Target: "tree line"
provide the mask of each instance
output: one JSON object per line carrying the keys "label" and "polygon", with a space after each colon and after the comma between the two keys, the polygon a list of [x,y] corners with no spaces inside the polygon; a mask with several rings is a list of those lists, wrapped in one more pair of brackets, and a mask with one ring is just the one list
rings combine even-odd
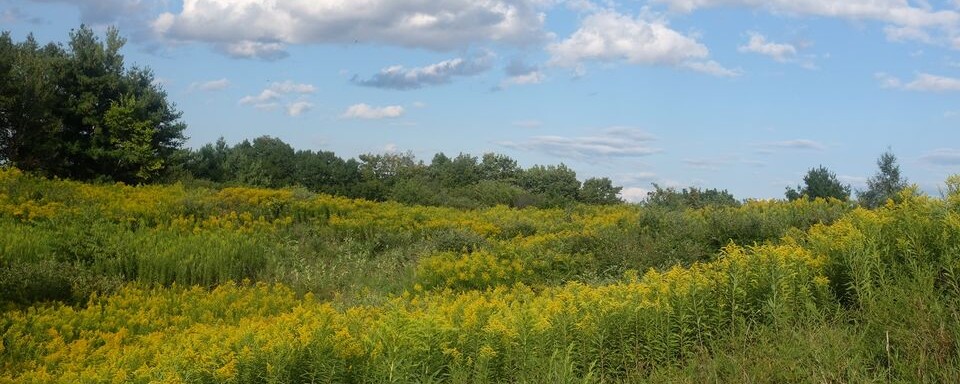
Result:
{"label": "tree line", "polygon": [[[222,139],[197,149],[183,149],[185,123],[148,68],[126,67],[120,50],[126,42],[115,28],[108,29],[103,40],[87,26],[71,31],[67,45],[55,43],[40,45],[31,34],[23,42],[15,42],[8,31],[0,35],[0,163],[45,176],[90,181],[137,183],[198,181],[226,185],[246,185],[277,188],[297,185],[316,192],[374,200],[392,200],[413,204],[476,207],[497,205],[552,207],[573,203],[604,204],[620,203],[620,190],[607,178],[590,178],[580,182],[573,170],[563,164],[521,168],[514,158],[489,152],[479,157],[461,153],[453,158],[438,152],[428,164],[407,153],[364,154],[347,160],[327,151],[296,150],[279,139],[265,136],[230,146]],[[739,205],[739,201],[725,190],[690,188],[679,190],[655,185],[645,203],[652,206],[687,207]],[[895,156],[888,151],[878,161],[879,171],[857,195],[859,204],[869,207],[879,206],[908,185],[901,177]],[[852,190],[823,166],[809,170],[802,185],[786,190],[787,199],[830,197],[849,201]]]}
{"label": "tree line", "polygon": [[67,45],[55,43],[40,45],[31,34],[23,42],[15,42],[8,31],[0,35],[0,165],[10,165],[45,176],[91,181],[118,181],[132,184],[197,179],[218,183],[272,187],[301,186],[313,191],[374,200],[395,200],[407,203],[472,207],[505,204],[517,206],[555,206],[575,202],[598,204],[619,203],[619,190],[608,178],[593,178],[580,182],[574,171],[563,164],[522,168],[508,156],[489,153],[478,158],[464,153],[452,158],[438,153],[428,165],[408,154],[365,154],[356,159],[343,159],[328,151],[296,150],[279,139],[265,136],[231,146],[221,140],[195,150],[183,148],[185,123],[148,68],[126,67],[120,50],[126,42],[115,28],[108,29],[103,40],[88,26],[71,31]]}
{"label": "tree line", "polygon": [[296,150],[278,138],[263,136],[250,141],[245,140],[231,147],[222,139],[194,150],[186,149],[181,152],[181,178],[193,178],[220,184],[238,184],[274,188],[299,185],[312,191],[377,201],[390,200],[411,204],[438,205],[471,208],[501,204],[519,207],[532,206],[558,206],[576,202],[592,204],[613,204],[621,202],[619,195],[622,187],[614,186],[609,178],[589,178],[581,183],[574,171],[565,165],[537,165],[524,169],[514,159],[502,154],[486,153],[479,157],[462,153],[453,158],[438,152],[428,164],[419,160],[411,153],[362,154],[356,159],[344,159],[329,151]]}

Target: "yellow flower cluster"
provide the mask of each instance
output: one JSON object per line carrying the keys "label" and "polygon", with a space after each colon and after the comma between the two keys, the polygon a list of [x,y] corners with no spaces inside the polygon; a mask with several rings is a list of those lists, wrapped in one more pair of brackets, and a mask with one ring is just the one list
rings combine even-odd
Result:
{"label": "yellow flower cluster", "polygon": [[[179,287],[147,289],[130,286],[109,297],[95,297],[82,309],[59,305],[4,313],[2,381],[102,382],[199,381],[210,380],[229,381],[265,377],[280,381],[297,381],[306,376],[335,382],[359,376],[374,381],[391,377],[406,381],[415,379],[421,369],[443,370],[493,364],[508,365],[524,353],[545,353],[575,344],[582,353],[609,353],[629,345],[636,359],[657,361],[679,351],[692,351],[707,335],[724,331],[733,316],[794,318],[821,301],[822,261],[796,245],[748,248],[728,247],[719,261],[646,274],[611,285],[591,286],[575,283],[535,291],[523,284],[482,291],[420,293],[395,299],[376,307],[353,307],[340,310],[307,297],[298,300],[288,288],[261,284],[222,285],[212,291]],[[777,303],[790,311],[773,308]]]}
{"label": "yellow flower cluster", "polygon": [[[608,372],[663,362],[703,350],[713,338],[747,323],[788,323],[836,305],[836,297],[849,293],[853,301],[874,295],[885,265],[907,256],[935,258],[926,244],[960,244],[960,214],[955,193],[943,201],[904,195],[903,202],[872,212],[829,201],[754,201],[735,208],[706,208],[656,216],[634,206],[516,210],[503,206],[471,211],[434,207],[417,207],[317,195],[295,189],[269,190],[252,188],[192,189],[178,185],[138,187],[88,184],[32,178],[14,169],[0,169],[0,238],[17,244],[0,244],[2,265],[12,253],[45,254],[26,243],[65,222],[106,222],[128,229],[135,244],[161,249],[142,261],[124,253],[115,263],[139,263],[137,267],[118,266],[166,286],[128,283],[112,294],[93,297],[83,305],[48,303],[7,310],[0,315],[0,382],[417,382],[463,376],[470,381],[506,381],[536,362],[552,361],[560,350],[576,369]],[[426,248],[425,256],[391,255],[414,262],[412,279],[398,285],[397,296],[382,295],[368,304],[319,300],[280,284],[222,282],[234,276],[252,276],[269,265],[314,262],[320,269],[326,261],[270,254],[273,238],[260,235],[291,231],[331,231],[347,241],[396,234],[420,239],[463,234],[448,248]],[[793,221],[811,211],[810,217],[844,216],[839,221],[755,245],[727,245],[714,259],[661,270],[633,271],[591,285],[565,278],[600,258],[581,249],[601,249],[604,234],[646,230],[658,219],[662,228],[685,225],[761,228],[768,222]],[[114,243],[79,244],[109,253]],[[921,235],[890,240],[909,226]],[[470,242],[474,234],[482,245],[459,248],[457,241]],[[185,281],[204,283],[207,288],[179,285]],[[189,249],[196,244],[207,244],[207,250]],[[726,245],[728,237],[713,239]]]}

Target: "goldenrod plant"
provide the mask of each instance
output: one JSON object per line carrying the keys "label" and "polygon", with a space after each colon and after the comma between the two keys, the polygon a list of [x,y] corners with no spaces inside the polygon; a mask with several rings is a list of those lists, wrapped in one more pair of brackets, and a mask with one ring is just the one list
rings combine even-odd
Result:
{"label": "goldenrod plant", "polygon": [[960,378],[960,209],[957,177],[951,178],[942,198],[927,197],[909,189],[873,211],[835,200],[749,201],[741,205],[688,208],[582,205],[552,209],[498,207],[467,210],[364,201],[288,189],[99,185],[34,177],[11,168],[0,171],[0,382],[199,382],[208,383],[287,382],[372,383],[395,382],[565,382],[957,382]]}

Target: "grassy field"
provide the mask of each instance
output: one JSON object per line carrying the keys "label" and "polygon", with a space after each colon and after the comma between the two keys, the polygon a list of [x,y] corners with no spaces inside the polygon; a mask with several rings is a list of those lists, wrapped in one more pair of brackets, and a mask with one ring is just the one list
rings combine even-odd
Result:
{"label": "grassy field", "polygon": [[900,202],[869,211],[836,200],[752,201],[738,207],[668,209],[621,205],[518,210],[504,207],[470,210],[370,202],[313,194],[300,189],[202,188],[171,186],[96,185],[36,178],[8,168],[0,173],[0,382],[349,382],[558,383],[606,382],[960,382],[960,179],[950,179],[947,197],[932,198],[905,191]]}

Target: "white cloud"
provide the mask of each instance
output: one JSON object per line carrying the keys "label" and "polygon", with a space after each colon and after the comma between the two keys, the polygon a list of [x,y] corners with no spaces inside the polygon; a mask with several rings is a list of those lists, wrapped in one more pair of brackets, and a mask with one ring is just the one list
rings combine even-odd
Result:
{"label": "white cloud", "polygon": [[201,91],[206,92],[217,91],[222,90],[228,88],[231,84],[231,82],[225,78],[224,78],[202,82],[197,82],[191,83],[188,89],[190,91]]}
{"label": "white cloud", "polygon": [[316,87],[311,84],[299,83],[295,83],[289,80],[282,82],[275,82],[270,85],[268,89],[272,90],[279,93],[286,94],[290,93],[309,94],[316,92]]}
{"label": "white cloud", "polygon": [[925,92],[947,92],[960,91],[960,79],[956,78],[934,75],[926,73],[919,73],[911,82],[904,82],[898,78],[881,72],[874,75],[880,82],[881,87],[886,88]]}
{"label": "white cloud", "polygon": [[840,18],[850,20],[873,20],[901,26],[918,27],[955,27],[960,21],[960,14],[953,10],[936,10],[931,7],[915,6],[907,0],[743,0],[652,0],[656,3],[666,4],[673,10],[683,12],[691,12],[697,9],[730,6],[755,8],[778,14],[818,16]]}
{"label": "white cloud", "polygon": [[540,71],[534,71],[529,73],[521,75],[511,76],[506,79],[501,83],[501,87],[512,85],[519,85],[538,84],[544,81],[547,77]]}
{"label": "white cloud", "polygon": [[305,101],[298,101],[293,103],[292,103],[287,106],[287,114],[290,116],[299,116],[311,110],[313,106],[313,104],[309,102]]}
{"label": "white cloud", "polygon": [[928,32],[920,28],[905,26],[907,27],[891,26],[886,26],[884,29],[884,34],[889,41],[898,42],[904,42],[913,41],[930,44],[934,41]]}
{"label": "white cloud", "polygon": [[417,89],[429,85],[436,85],[450,83],[454,77],[463,77],[476,75],[491,69],[494,55],[489,52],[469,59],[457,58],[443,61],[423,67],[407,68],[398,65],[385,68],[367,80],[360,80],[355,77],[352,81],[356,84],[364,86],[401,90]]}
{"label": "white cloud", "polygon": [[[860,22],[878,22],[884,25],[884,33],[889,41],[912,41],[940,45],[953,45],[953,49],[960,49],[960,14],[956,7],[944,6],[943,2],[933,3],[923,0],[652,0],[653,3],[666,4],[672,11],[685,12],[692,12],[700,9],[724,7],[744,7],[768,12],[775,15],[825,17]],[[800,63],[805,66],[811,67],[810,63]]]}
{"label": "white cloud", "polygon": [[638,187],[626,187],[621,190],[620,196],[626,201],[630,203],[639,203],[647,200],[648,194],[651,190],[646,188]]}
{"label": "white cloud", "polygon": [[960,91],[960,79],[956,78],[940,76],[924,73],[919,73],[913,81],[905,84],[903,88],[907,90],[940,92],[949,91]]}
{"label": "white cloud", "polygon": [[251,105],[258,109],[271,111],[280,107],[282,101],[289,101],[293,95],[299,95],[300,100],[292,101],[287,103],[286,111],[289,116],[298,116],[308,111],[312,108],[312,104],[307,101],[301,99],[305,96],[316,92],[316,87],[310,84],[302,83],[298,83],[288,80],[281,82],[274,82],[269,85],[258,94],[245,96],[239,100],[239,104],[244,105]]}
{"label": "white cloud", "polygon": [[713,74],[729,75],[733,72],[722,71],[719,64],[706,61],[709,55],[707,47],[692,38],[670,28],[663,20],[646,20],[640,17],[636,18],[612,11],[601,11],[585,17],[578,30],[561,42],[548,45],[547,50],[551,56],[549,63],[556,66],[576,68],[589,61],[608,62],[623,62],[642,65],[663,65],[689,68]]}
{"label": "white cloud", "polygon": [[232,42],[219,45],[219,49],[228,55],[235,58],[250,59],[255,58],[269,61],[282,59],[288,57],[284,44],[272,42],[245,41]]}
{"label": "white cloud", "polygon": [[747,44],[738,47],[738,52],[755,53],[767,56],[779,62],[786,62],[793,58],[797,53],[796,47],[790,44],[778,43],[767,41],[765,36],[756,32],[748,32],[750,38]]}
{"label": "white cloud", "polygon": [[877,72],[874,76],[880,83],[881,88],[898,88],[902,87],[902,82],[897,78],[886,73],[882,72]]}
{"label": "white cloud", "polygon": [[960,165],[960,150],[949,148],[941,148],[929,152],[921,157],[921,160],[932,164],[944,166],[956,166]]}
{"label": "white cloud", "polygon": [[282,95],[272,90],[268,89],[264,89],[261,93],[256,96],[246,96],[240,99],[239,103],[243,105],[257,105],[270,102],[275,100],[281,97]]}
{"label": "white cloud", "polygon": [[538,66],[525,64],[523,61],[515,59],[511,61],[511,63],[504,68],[504,71],[508,77],[501,82],[500,87],[504,88],[511,85],[517,85],[538,84],[542,82],[546,79],[546,75],[542,72]]}
{"label": "white cloud", "polygon": [[262,57],[265,48],[272,57],[277,57],[287,44],[361,43],[382,44],[436,50],[452,50],[480,42],[498,42],[521,45],[545,40],[550,36],[544,30],[545,10],[553,2],[540,0],[457,0],[435,1],[403,0],[359,0],[353,1],[331,0],[184,0],[182,8],[176,13],[164,12],[151,23],[155,33],[173,41],[199,41],[219,45],[226,52],[242,57]]}
{"label": "white cloud", "polygon": [[363,103],[361,103],[350,106],[341,116],[342,118],[365,119],[373,119],[396,118],[401,116],[405,113],[405,109],[401,106],[395,106],[376,107]]}
{"label": "white cloud", "polygon": [[719,77],[737,77],[743,74],[741,70],[732,70],[724,67],[715,61],[709,60],[710,61],[696,62],[689,62],[684,64],[683,67],[699,72],[708,74]]}
{"label": "white cloud", "polygon": [[162,77],[155,77],[151,84],[155,86],[163,88],[168,86],[172,83],[170,79]]}
{"label": "white cloud", "polygon": [[602,61],[606,62],[625,61],[634,64],[668,64],[675,65],[691,59],[704,59],[710,54],[706,47],[695,40],[669,28],[664,22],[648,21],[609,11],[604,11],[587,16],[582,22],[580,28],[564,41],[547,46],[551,56],[551,64],[560,66],[573,67],[585,61]]}
{"label": "white cloud", "polygon": [[651,155],[662,151],[650,145],[656,139],[651,135],[643,131],[631,128],[621,127],[615,127],[602,130],[599,135],[576,137],[552,136],[534,136],[523,142],[512,142],[508,141],[497,143],[505,147],[517,149],[537,151],[560,157],[591,161],[601,158],[618,157],[641,157]]}

